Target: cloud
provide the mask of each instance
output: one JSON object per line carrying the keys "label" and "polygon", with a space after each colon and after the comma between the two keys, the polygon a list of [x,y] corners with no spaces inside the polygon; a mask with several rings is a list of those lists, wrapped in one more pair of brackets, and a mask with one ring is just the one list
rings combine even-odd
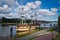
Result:
{"label": "cloud", "polygon": [[3,15],[7,18],[11,18],[9,19],[14,18],[21,18],[20,14],[16,13],[9,13],[11,14],[7,14]]}
{"label": "cloud", "polygon": [[25,18],[27,19],[31,19],[31,17],[27,15]]}
{"label": "cloud", "polygon": [[[51,8],[51,10],[49,9],[40,9],[42,8],[32,11],[34,10],[31,10],[30,6],[28,7],[27,5],[21,6],[23,5],[19,6],[17,9],[17,13],[18,11],[19,15],[28,13],[29,14],[24,16],[26,16],[26,19],[31,19],[31,16],[33,16],[34,21],[35,19],[35,13],[36,15],[38,20],[41,20],[38,18],[43,18],[45,16],[56,15],[58,10],[57,8]],[[22,8],[24,9],[26,10],[22,10]]]}
{"label": "cloud", "polygon": [[45,17],[42,15],[38,15],[36,19],[39,20]]}
{"label": "cloud", "polygon": [[[19,13],[21,15],[28,13],[27,19],[28,17],[29,19],[31,15],[33,15],[35,18],[35,13],[30,9],[35,9],[39,7],[41,3],[40,1],[36,1],[34,2],[29,2],[25,5],[21,5],[16,8],[17,13]],[[32,12],[33,12],[34,13],[32,13]]]}
{"label": "cloud", "polygon": [[45,14],[50,11],[47,9],[39,9],[36,11],[40,14]]}
{"label": "cloud", "polygon": [[24,6],[20,5],[19,8],[18,6],[16,11],[18,11],[16,12],[22,15],[28,13],[30,10],[31,9],[27,6],[26,6],[22,5]]}
{"label": "cloud", "polygon": [[40,6],[42,2],[40,1],[35,1],[35,5]]}
{"label": "cloud", "polygon": [[56,15],[57,11],[57,9],[55,8],[51,8],[51,10],[47,9],[38,9],[37,12],[41,15]]}
{"label": "cloud", "polygon": [[5,4],[6,4],[11,7],[13,7],[18,5],[20,4],[16,1],[18,0],[14,1],[16,0],[4,0]]}
{"label": "cloud", "polygon": [[57,12],[59,10],[56,8],[51,8],[52,13],[53,12]]}
{"label": "cloud", "polygon": [[0,6],[2,6],[2,0],[0,0]]}
{"label": "cloud", "polygon": [[3,16],[3,14],[0,14],[0,20]]}
{"label": "cloud", "polygon": [[50,15],[54,15],[58,14],[51,11],[50,11],[44,15],[48,15],[48,16]]}
{"label": "cloud", "polygon": [[5,14],[1,13],[0,16],[0,18],[5,17],[5,18],[9,18],[9,19],[13,18],[11,13],[9,14]]}
{"label": "cloud", "polygon": [[34,2],[29,2],[25,5],[28,6],[30,8],[34,9],[38,8],[41,4],[41,1],[36,1]]}
{"label": "cloud", "polygon": [[[45,16],[56,15],[56,14],[58,10],[57,8],[45,9],[41,9],[40,7],[42,2],[41,1],[29,2],[25,5],[19,5],[19,3],[15,0],[4,0],[4,1],[6,5],[4,5],[2,5],[2,3],[2,1],[3,0],[0,1],[2,6],[1,6],[0,7],[0,15],[1,17],[12,18],[21,18],[21,15],[26,14],[24,15],[26,19],[31,19],[31,16],[33,16],[34,21],[35,19],[35,14],[37,14],[37,18],[39,21],[41,17],[42,18]],[[16,8],[14,7],[17,6]],[[32,10],[33,9],[35,10]]]}
{"label": "cloud", "polygon": [[25,5],[28,6],[30,9],[32,6],[33,5],[35,4],[33,2],[29,2]]}
{"label": "cloud", "polygon": [[3,7],[0,7],[0,14],[3,13],[3,14],[7,14],[11,12],[11,7],[10,9],[7,5],[3,5]]}
{"label": "cloud", "polygon": [[16,13],[12,16],[15,18],[21,18],[21,15],[18,13]]}
{"label": "cloud", "polygon": [[40,18],[41,18],[45,17],[42,15],[37,16]]}

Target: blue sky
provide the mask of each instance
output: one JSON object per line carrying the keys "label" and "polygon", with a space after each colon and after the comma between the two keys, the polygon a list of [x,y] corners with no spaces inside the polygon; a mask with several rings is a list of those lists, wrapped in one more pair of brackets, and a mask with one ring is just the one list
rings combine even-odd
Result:
{"label": "blue sky", "polygon": [[[42,2],[41,8],[49,8],[54,7],[58,8],[60,6],[60,2],[59,4],[60,0],[38,0]],[[28,2],[35,2],[37,0],[16,0],[20,3],[18,4],[23,4],[21,3],[26,4]],[[23,2],[22,3],[22,1],[23,1]]]}
{"label": "blue sky", "polygon": [[[30,10],[30,9],[32,6],[31,7],[28,6],[28,7],[26,6],[27,5],[27,3],[30,3],[31,6],[32,4],[35,5],[36,7],[39,8],[38,13],[44,13],[42,14],[43,17],[41,18],[41,17],[36,18],[40,20],[47,20],[47,21],[57,21],[58,20],[58,17],[60,15],[60,0],[38,0],[38,1],[40,1],[41,3],[39,4],[39,3],[37,3],[38,5],[34,4],[37,0],[0,0],[0,17],[1,17],[1,15],[6,17],[5,13],[9,13],[9,15],[8,15],[7,18],[10,18],[8,16],[13,15],[13,19],[14,17],[19,17],[19,15],[18,12],[15,11],[19,10],[20,5],[22,7],[23,4],[25,10],[24,12],[26,11],[27,13],[29,9],[29,11],[32,11],[32,10]],[[19,11],[19,13],[21,13],[21,10]],[[31,4],[31,2],[34,2]],[[33,6],[33,8],[36,8]],[[3,15],[1,13],[3,13]],[[4,11],[7,10],[7,11]],[[27,15],[30,16],[30,15]],[[30,17],[27,17],[30,18]],[[6,5],[4,6],[4,5]],[[4,8],[4,7],[6,7]],[[10,9],[12,9],[10,10]],[[51,10],[51,9],[53,9]],[[48,14],[48,13],[50,13]],[[54,14],[52,15],[52,14]],[[28,5],[29,5],[29,4]],[[2,8],[2,9],[1,8]],[[35,10],[36,11],[36,10]],[[57,11],[56,10],[57,10]],[[41,12],[42,11],[42,12]],[[54,12],[53,11],[54,11]],[[56,12],[55,11],[56,11]],[[11,14],[12,13],[12,14]],[[16,14],[15,14],[16,13]]]}

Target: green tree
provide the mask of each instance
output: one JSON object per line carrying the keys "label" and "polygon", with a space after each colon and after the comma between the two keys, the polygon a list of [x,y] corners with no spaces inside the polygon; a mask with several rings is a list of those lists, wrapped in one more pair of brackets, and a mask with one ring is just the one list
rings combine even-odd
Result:
{"label": "green tree", "polygon": [[26,22],[29,23],[30,23],[31,20],[27,19]]}
{"label": "green tree", "polygon": [[59,14],[58,21],[58,25],[60,28],[60,16]]}
{"label": "green tree", "polygon": [[5,23],[6,19],[4,16],[2,19],[2,23]]}

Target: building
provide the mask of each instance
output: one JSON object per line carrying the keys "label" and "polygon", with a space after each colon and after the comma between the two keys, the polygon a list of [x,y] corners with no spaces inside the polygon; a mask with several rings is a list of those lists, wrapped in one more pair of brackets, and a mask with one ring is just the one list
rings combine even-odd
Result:
{"label": "building", "polygon": [[15,24],[5,23],[4,24],[0,24],[0,37],[7,37],[5,36],[10,37],[10,36],[13,37],[16,35],[16,25]]}
{"label": "building", "polygon": [[43,29],[48,28],[54,28],[58,26],[58,22],[52,22],[54,21],[46,23],[41,23],[40,26],[41,27],[45,28]]}

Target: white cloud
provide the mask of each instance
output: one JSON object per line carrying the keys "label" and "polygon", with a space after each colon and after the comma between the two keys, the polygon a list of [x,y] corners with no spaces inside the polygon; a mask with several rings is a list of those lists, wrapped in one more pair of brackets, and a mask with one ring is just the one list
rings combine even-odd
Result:
{"label": "white cloud", "polygon": [[44,17],[43,15],[42,15],[38,15],[34,18],[38,20],[45,18]]}
{"label": "white cloud", "polygon": [[51,8],[52,13],[53,12],[57,12],[59,10],[56,8]]}
{"label": "white cloud", "polygon": [[3,16],[2,12],[0,15],[0,18],[4,17]]}
{"label": "white cloud", "polygon": [[1,19],[3,17],[9,18],[9,19],[13,18],[12,14],[11,13],[9,14],[0,14]]}
{"label": "white cloud", "polygon": [[18,0],[17,2],[16,0],[15,4],[19,6]]}
{"label": "white cloud", "polygon": [[39,18],[43,18],[44,16],[43,15],[39,15]]}
{"label": "white cloud", "polygon": [[47,13],[45,14],[49,16],[50,15],[56,15],[56,13],[51,11],[50,11]]}
{"label": "white cloud", "polygon": [[20,4],[16,1],[18,0],[14,1],[16,0],[4,0],[4,1],[7,5],[12,7],[15,6],[19,5]]}
{"label": "white cloud", "polygon": [[17,13],[16,13],[12,16],[15,18],[22,18],[20,17],[21,15]]}
{"label": "white cloud", "polygon": [[[6,3],[6,5],[3,5],[3,7],[0,7],[0,15],[1,17],[6,17],[6,18],[21,18],[21,15],[23,15],[23,14],[27,14],[27,15],[24,15],[27,19],[31,19],[31,14],[33,16],[33,19],[35,19],[35,12],[37,14],[37,19],[40,20],[40,18],[42,18],[45,17],[42,15],[49,16],[49,15],[56,15],[57,12],[58,10],[57,8],[51,8],[51,9],[42,9],[40,7],[42,2],[41,1],[29,2],[26,5],[19,5],[19,3],[16,1],[15,0],[4,0],[5,3]],[[13,13],[9,13],[14,10],[15,11],[15,13],[14,12]],[[14,7],[14,6],[17,6],[17,8]],[[9,6],[11,6],[10,8]],[[32,9],[34,9],[33,11]],[[0,1],[0,2],[2,2]],[[2,3],[1,3],[2,4]],[[39,9],[38,8],[39,8]],[[12,9],[12,10],[11,10]],[[8,14],[7,14],[8,13]]]}
{"label": "white cloud", "polygon": [[21,5],[17,8],[16,12],[17,10],[17,13],[22,14],[20,15],[28,13],[30,10],[31,9],[27,6],[21,6]]}
{"label": "white cloud", "polygon": [[2,6],[2,0],[0,0],[0,6]]}
{"label": "white cloud", "polygon": [[30,2],[25,5],[28,6],[30,8],[34,6],[34,3],[32,2]]}
{"label": "white cloud", "polygon": [[25,5],[28,6],[30,8],[35,9],[39,7],[41,5],[41,1],[37,1],[33,2],[30,2]]}
{"label": "white cloud", "polygon": [[6,5],[2,6],[4,7],[0,7],[0,13],[7,14],[5,13],[10,13],[11,12],[11,8],[10,8]]}
{"label": "white cloud", "polygon": [[45,14],[49,12],[49,10],[47,9],[39,9],[36,11],[40,14]]}
{"label": "white cloud", "polygon": [[20,14],[16,13],[9,13],[11,14],[6,14],[5,17],[8,18],[21,18]]}
{"label": "white cloud", "polygon": [[42,2],[40,1],[35,1],[35,5],[40,6]]}
{"label": "white cloud", "polygon": [[38,10],[37,10],[39,14],[44,15],[56,15],[57,11],[57,9],[53,10],[52,8],[51,12],[49,9],[40,9]]}
{"label": "white cloud", "polygon": [[26,18],[27,19],[31,19],[31,17],[27,15]]}

